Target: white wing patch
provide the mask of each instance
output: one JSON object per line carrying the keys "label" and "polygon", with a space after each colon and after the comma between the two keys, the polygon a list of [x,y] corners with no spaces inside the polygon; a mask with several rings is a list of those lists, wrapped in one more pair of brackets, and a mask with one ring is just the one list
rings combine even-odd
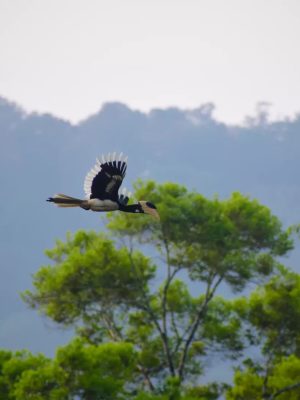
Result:
{"label": "white wing patch", "polygon": [[122,204],[126,205],[128,203],[130,196],[131,198],[132,193],[125,188],[124,187],[119,195],[119,202]]}
{"label": "white wing patch", "polygon": [[133,193],[129,192],[126,188],[123,188],[119,197],[119,199],[123,199],[124,200],[127,196],[127,199],[131,199],[130,198],[132,194]]}
{"label": "white wing patch", "polygon": [[123,197],[127,197],[130,198],[131,196],[133,194],[124,187],[121,192],[121,195],[125,196]]}
{"label": "white wing patch", "polygon": [[95,165],[88,173],[85,178],[84,183],[84,191],[86,195],[86,198],[89,199],[91,194],[91,188],[94,177],[101,171],[101,164],[97,158],[97,161]]}
{"label": "white wing patch", "polygon": [[[84,191],[87,199],[90,199],[91,193],[91,189],[93,180],[97,174],[102,170],[101,165],[107,163],[111,163],[115,161],[117,162],[121,162],[121,172],[123,176],[126,169],[126,166],[128,158],[129,157],[125,157],[122,161],[123,155],[122,151],[119,155],[118,156],[116,152],[112,153],[108,153],[105,157],[104,155],[101,156],[101,160],[97,158],[96,163],[93,168],[89,171],[85,178],[84,183]],[[129,193],[126,195],[129,197]],[[126,191],[124,194],[125,195]]]}

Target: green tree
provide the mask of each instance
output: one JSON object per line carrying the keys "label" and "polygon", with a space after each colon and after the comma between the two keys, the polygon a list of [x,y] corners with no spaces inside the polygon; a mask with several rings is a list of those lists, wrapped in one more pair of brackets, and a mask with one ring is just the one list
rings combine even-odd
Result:
{"label": "green tree", "polygon": [[17,400],[27,398],[20,396],[19,388],[22,384],[23,377],[26,379],[27,374],[34,373],[38,370],[40,371],[49,367],[50,361],[44,356],[40,354],[36,355],[33,355],[27,351],[18,351],[14,353],[9,351],[2,350],[0,353],[0,400]]}
{"label": "green tree", "polygon": [[157,205],[161,218],[160,223],[144,216],[113,213],[109,216],[107,235],[80,231],[74,235],[68,234],[66,242],[57,241],[55,248],[46,252],[53,263],[41,268],[33,277],[34,289],[25,292],[22,297],[29,305],[60,324],[68,326],[76,326],[78,335],[93,346],[102,346],[108,342],[131,344],[135,354],[135,373],[127,380],[133,395],[135,391],[141,396],[161,396],[165,393],[175,399],[181,394],[187,398],[217,398],[218,391],[213,383],[205,387],[194,385],[194,393],[188,385],[203,373],[206,359],[214,350],[231,357],[238,357],[244,345],[240,317],[235,309],[236,305],[215,295],[221,284],[226,285],[235,293],[241,291],[251,282],[263,282],[278,269],[277,257],[285,254],[293,247],[288,231],[283,230],[280,222],[268,208],[236,192],[227,200],[222,201],[217,198],[210,200],[195,192],[188,192],[184,187],[170,183],[160,185],[151,181],[136,183],[136,197],[148,199]]}
{"label": "green tree", "polygon": [[293,400],[299,399],[300,391],[300,276],[283,268],[280,274],[271,278],[269,282],[258,288],[247,298],[238,299],[234,301],[234,307],[241,319],[248,345],[256,346],[256,357],[246,359],[243,366],[236,370],[234,378],[234,385],[227,395],[227,400],[244,400],[256,398],[273,399],[279,397],[283,400]]}
{"label": "green tree", "polygon": [[68,345],[57,350],[56,356],[52,361],[41,355],[36,356],[24,351],[15,353],[2,351],[0,355],[2,360],[0,378],[1,390],[0,399],[22,400],[26,399],[41,400],[65,400],[79,398],[87,400],[109,399],[114,400],[125,399],[127,395],[125,385],[132,377],[135,365],[135,355],[132,344],[126,343],[107,343],[96,346],[90,345],[79,339],[75,339]]}

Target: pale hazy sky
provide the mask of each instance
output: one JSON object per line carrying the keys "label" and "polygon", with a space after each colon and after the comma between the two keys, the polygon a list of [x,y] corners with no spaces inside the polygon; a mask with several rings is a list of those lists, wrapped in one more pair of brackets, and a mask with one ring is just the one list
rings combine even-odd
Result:
{"label": "pale hazy sky", "polygon": [[217,105],[216,117],[227,122],[238,122],[254,111],[257,101],[267,101],[272,103],[272,114],[275,119],[300,112],[300,0],[0,0],[0,95],[17,102],[28,110],[46,111],[73,121],[77,121],[98,110],[105,101],[121,101],[136,109],[147,110],[155,107],[178,106],[184,108],[194,108],[205,102],[213,102]]}

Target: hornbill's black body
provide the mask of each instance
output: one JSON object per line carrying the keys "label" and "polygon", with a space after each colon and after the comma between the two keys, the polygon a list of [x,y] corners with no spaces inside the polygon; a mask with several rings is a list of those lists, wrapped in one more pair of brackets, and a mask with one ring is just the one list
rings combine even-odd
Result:
{"label": "hornbill's black body", "polygon": [[119,189],[125,176],[127,165],[127,158],[122,159],[122,153],[118,156],[109,153],[105,158],[103,155],[101,161],[97,159],[97,163],[90,171],[87,175],[84,182],[84,188],[87,199],[83,200],[72,197],[62,194],[58,194],[46,200],[54,203],[60,207],[80,207],[86,210],[99,211],[113,211],[118,210],[131,213],[146,213],[151,215],[158,220],[160,218],[155,206],[151,203],[146,201],[140,201],[135,204],[128,205],[129,193],[127,194],[125,188],[119,195]]}

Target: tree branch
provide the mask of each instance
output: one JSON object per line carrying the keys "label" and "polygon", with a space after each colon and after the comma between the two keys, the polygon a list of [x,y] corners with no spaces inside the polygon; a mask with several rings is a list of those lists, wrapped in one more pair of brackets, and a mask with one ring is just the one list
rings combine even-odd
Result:
{"label": "tree branch", "polygon": [[[135,265],[134,261],[132,257],[132,249],[130,249],[129,254],[131,265],[136,274],[139,281],[141,283],[140,288],[143,296],[144,304],[139,307],[149,314],[148,315],[155,326],[161,338],[163,345],[164,351],[166,355],[170,372],[174,377],[175,372],[171,356],[167,337],[164,328],[161,327],[157,318],[155,314],[150,305],[148,293],[146,292],[142,282],[139,275],[139,272]],[[173,274],[173,278],[174,276],[176,274]]]}
{"label": "tree branch", "polygon": [[268,357],[267,357],[265,370],[265,374],[263,382],[262,391],[262,397],[263,399],[268,398],[268,382],[271,369],[271,363],[273,359],[273,354],[274,353],[270,352]]}
{"label": "tree branch", "polygon": [[145,382],[146,382],[148,386],[150,391],[153,392],[155,391],[155,388],[147,371],[142,365],[138,364],[137,363],[137,367],[140,372],[144,375]]}
{"label": "tree branch", "polygon": [[191,331],[185,343],[182,354],[179,364],[178,371],[178,375],[181,380],[184,378],[184,370],[187,357],[188,351],[201,320],[207,311],[207,307],[211,299],[212,299],[217,288],[223,279],[223,275],[222,274],[213,286],[212,286],[214,278],[218,275],[214,274],[211,279],[208,283],[205,295],[205,299],[197,313],[196,317],[194,321],[191,326]]}
{"label": "tree branch", "polygon": [[279,390],[273,394],[271,394],[268,400],[272,400],[274,399],[283,393],[299,388],[300,388],[300,382],[297,382],[299,383],[289,385]]}
{"label": "tree branch", "polygon": [[[117,341],[125,341],[123,336],[122,334],[117,327],[114,320],[113,315],[103,314],[103,318],[107,326],[108,331],[111,336],[112,340]],[[137,367],[139,371],[143,374],[145,382],[146,382],[151,392],[154,392],[155,389],[152,382],[150,377],[146,368],[144,368],[141,364],[137,363]]]}
{"label": "tree branch", "polygon": [[[170,312],[171,318],[171,322],[172,328],[174,332],[176,338],[177,344],[181,339],[181,337],[179,333],[177,325],[175,319],[174,312],[172,311]],[[176,353],[175,351],[174,354]]]}
{"label": "tree branch", "polygon": [[117,342],[118,341],[122,340],[120,333],[116,328],[114,324],[115,323],[112,323],[111,319],[107,314],[103,314],[102,317],[103,320],[107,330],[112,340]]}
{"label": "tree branch", "polygon": [[170,371],[172,376],[175,376],[175,370],[172,356],[169,344],[168,328],[167,323],[167,296],[169,287],[174,277],[179,270],[179,268],[174,268],[173,272],[171,272],[171,268],[170,255],[168,242],[165,237],[163,240],[166,252],[167,276],[163,290],[162,301],[162,322],[163,326],[164,344],[166,354],[168,361]]}

